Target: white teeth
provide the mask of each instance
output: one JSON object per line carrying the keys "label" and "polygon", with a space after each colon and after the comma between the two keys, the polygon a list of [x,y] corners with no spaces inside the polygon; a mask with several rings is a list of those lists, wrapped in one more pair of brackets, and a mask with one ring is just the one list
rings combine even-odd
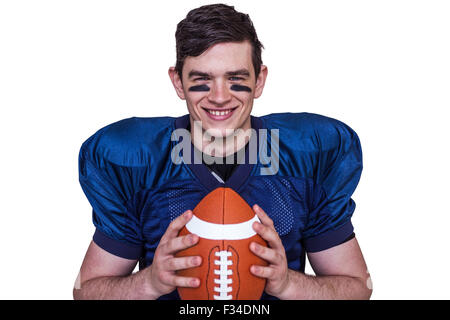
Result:
{"label": "white teeth", "polygon": [[222,116],[226,115],[232,111],[230,110],[223,111],[207,110],[210,114],[217,116]]}

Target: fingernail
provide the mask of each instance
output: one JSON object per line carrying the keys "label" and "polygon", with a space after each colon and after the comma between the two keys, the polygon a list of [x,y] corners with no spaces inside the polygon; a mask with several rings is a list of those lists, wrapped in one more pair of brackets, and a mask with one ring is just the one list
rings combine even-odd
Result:
{"label": "fingernail", "polygon": [[196,240],[196,238],[194,234],[189,234],[187,240],[189,245],[191,245],[195,244]]}
{"label": "fingernail", "polygon": [[199,284],[199,280],[195,279],[194,278],[191,282],[192,286],[197,287]]}
{"label": "fingernail", "polygon": [[201,259],[200,257],[193,257],[192,259],[192,263],[195,267],[196,266],[200,265]]}

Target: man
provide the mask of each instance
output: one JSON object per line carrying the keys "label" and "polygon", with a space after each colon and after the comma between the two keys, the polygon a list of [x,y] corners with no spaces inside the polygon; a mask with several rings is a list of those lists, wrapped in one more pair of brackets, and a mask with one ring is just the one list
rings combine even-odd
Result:
{"label": "man", "polygon": [[[361,150],[357,134],[342,122],[314,114],[273,114],[259,118],[250,116],[254,100],[262,94],[267,75],[267,67],[262,64],[260,43],[249,17],[223,4],[204,6],[191,11],[177,26],[177,64],[169,69],[169,75],[179,97],[186,100],[189,114],[179,118],[133,118],[120,121],[101,129],[84,143],[80,152],[80,183],[93,208],[93,220],[97,230],[87,252],[74,288],[74,299],[178,299],[176,287],[198,287],[200,279],[177,276],[175,271],[197,266],[202,263],[201,256],[175,257],[176,252],[195,245],[199,239],[195,234],[178,238],[178,233],[192,217],[192,209],[208,193],[221,186],[232,188],[252,206],[261,223],[255,222],[253,228],[268,244],[268,249],[251,243],[250,250],[268,262],[267,266],[251,266],[252,274],[268,279],[262,299],[368,299],[371,294],[370,278],[350,220],[356,205],[350,197],[357,185],[362,169]],[[275,165],[269,170],[261,170],[269,163],[259,156],[256,163],[250,161],[253,141],[258,141],[259,155],[263,141],[269,142]],[[178,129],[190,132],[189,150],[183,150],[182,161],[176,161],[173,150],[179,142],[174,133]],[[316,276],[304,275],[305,251]],[[252,129],[256,132],[266,130],[267,137],[247,134]],[[202,160],[199,164],[194,157],[200,153]],[[138,260],[140,270],[132,274]]]}

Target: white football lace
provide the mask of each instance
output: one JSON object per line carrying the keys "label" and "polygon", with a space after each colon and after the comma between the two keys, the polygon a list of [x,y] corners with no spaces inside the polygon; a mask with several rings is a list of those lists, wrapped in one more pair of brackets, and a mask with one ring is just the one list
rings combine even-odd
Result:
{"label": "white football lace", "polygon": [[214,274],[220,277],[214,279],[214,283],[219,285],[218,287],[214,287],[214,291],[219,293],[219,295],[214,295],[215,300],[232,300],[232,295],[227,294],[232,291],[232,286],[228,286],[232,284],[232,279],[227,277],[232,275],[232,270],[228,267],[232,265],[232,260],[227,257],[231,257],[232,253],[228,251],[220,251],[215,253],[215,257],[219,257],[219,260],[214,260],[215,265],[220,266],[220,268],[214,270]]}

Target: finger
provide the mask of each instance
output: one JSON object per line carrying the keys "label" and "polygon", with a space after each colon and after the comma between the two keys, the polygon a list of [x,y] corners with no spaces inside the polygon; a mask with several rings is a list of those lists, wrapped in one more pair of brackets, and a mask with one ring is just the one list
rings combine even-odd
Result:
{"label": "finger", "polygon": [[251,273],[255,275],[256,276],[263,278],[270,279],[274,278],[275,274],[275,269],[270,267],[266,267],[257,265],[252,265],[250,269]]}
{"label": "finger", "polygon": [[250,250],[256,255],[269,263],[269,264],[276,265],[280,264],[282,261],[282,257],[277,252],[277,251],[271,248],[265,247],[260,245],[253,241],[250,245]]}
{"label": "finger", "polygon": [[188,256],[190,257],[171,258],[166,260],[164,264],[165,270],[168,271],[175,271],[189,268],[196,267],[200,265],[202,260],[200,256]]}
{"label": "finger", "polygon": [[275,249],[279,249],[284,248],[278,234],[275,229],[272,228],[262,224],[258,222],[254,222],[252,226],[256,233],[258,233],[262,238],[268,242],[269,246]]}
{"label": "finger", "polygon": [[275,229],[274,227],[273,220],[267,215],[263,209],[256,204],[253,207],[253,209],[256,214],[260,220],[263,224]]}
{"label": "finger", "polygon": [[164,279],[162,279],[162,282],[167,285],[174,287],[197,287],[200,285],[200,281],[198,278],[177,276],[170,273],[165,273]]}
{"label": "finger", "polygon": [[166,231],[162,237],[161,238],[161,242],[168,241],[169,239],[177,237],[180,231],[192,217],[193,214],[191,210],[187,210],[181,215],[172,221],[169,225]]}
{"label": "finger", "polygon": [[161,245],[161,250],[162,254],[167,255],[171,255],[190,247],[194,245],[199,241],[199,237],[197,235],[193,234],[188,234],[188,235],[177,237],[169,240]]}

